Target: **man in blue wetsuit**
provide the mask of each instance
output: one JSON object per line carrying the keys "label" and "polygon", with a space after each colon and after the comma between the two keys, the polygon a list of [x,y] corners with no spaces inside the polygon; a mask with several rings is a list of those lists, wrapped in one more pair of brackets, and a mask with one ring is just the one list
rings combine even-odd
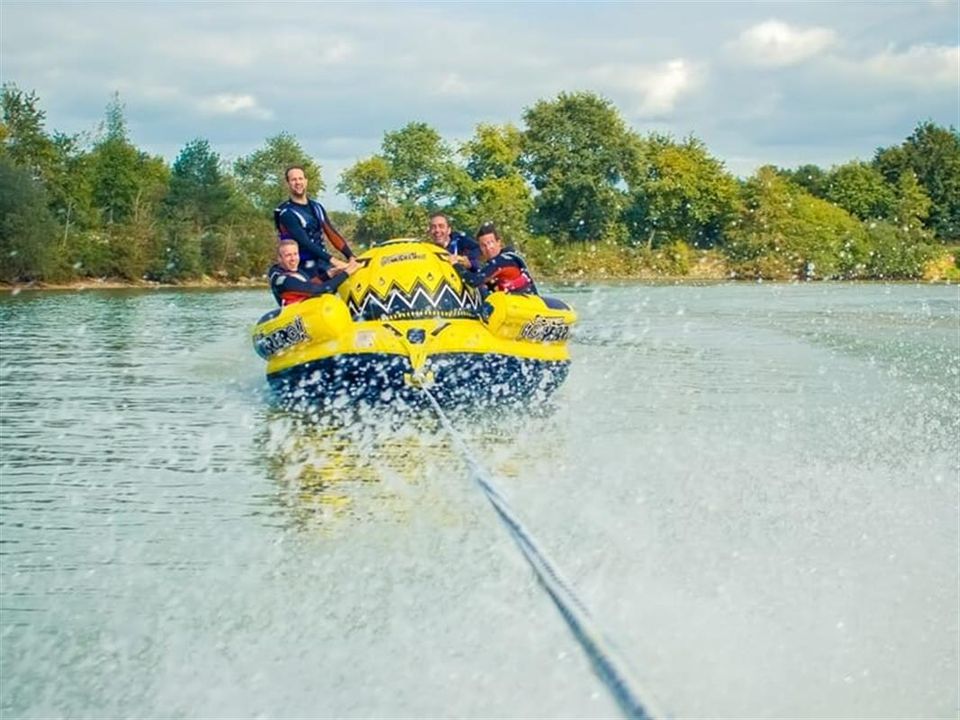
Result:
{"label": "man in blue wetsuit", "polygon": [[275,209],[274,214],[275,224],[280,240],[294,239],[298,246],[302,269],[311,274],[317,273],[330,277],[346,267],[346,262],[332,256],[325,248],[323,242],[324,237],[349,261],[354,255],[344,237],[334,228],[321,204],[307,195],[307,180],[302,166],[294,165],[286,170],[285,177],[290,193],[290,198]]}
{"label": "man in blue wetsuit", "polygon": [[448,218],[442,214],[435,214],[430,217],[429,234],[434,243],[446,249],[459,265],[466,267],[470,270],[475,271],[479,270],[481,263],[481,250],[477,243],[465,233],[452,231]]}
{"label": "man in blue wetsuit", "polygon": [[341,284],[361,266],[355,258],[351,258],[341,270],[326,280],[314,269],[301,269],[298,244],[295,240],[288,238],[280,241],[278,248],[277,263],[270,267],[268,274],[271,290],[278,303],[282,306],[293,304],[312,297],[326,293],[334,293]]}
{"label": "man in blue wetsuit", "polygon": [[523,258],[511,247],[505,248],[493,222],[486,222],[477,230],[477,242],[482,251],[485,264],[477,271],[467,270],[451,259],[460,275],[466,283],[485,291],[500,291],[519,294],[539,294]]}

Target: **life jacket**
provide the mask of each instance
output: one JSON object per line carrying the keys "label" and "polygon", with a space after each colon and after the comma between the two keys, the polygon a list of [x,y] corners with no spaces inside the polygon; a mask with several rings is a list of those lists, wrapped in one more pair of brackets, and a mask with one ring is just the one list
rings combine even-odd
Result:
{"label": "life jacket", "polygon": [[504,249],[498,256],[515,263],[501,268],[497,271],[491,279],[494,283],[496,290],[515,293],[524,292],[536,292],[533,281],[521,256],[514,251]]}
{"label": "life jacket", "polygon": [[280,294],[281,306],[288,306],[303,301],[313,296],[306,293],[291,291],[287,291]]}
{"label": "life jacket", "polygon": [[[296,239],[301,246],[302,266],[314,266],[316,261],[320,261],[320,268],[328,266],[329,254],[323,247],[324,237],[336,249],[349,258],[355,256],[346,240],[331,223],[324,208],[319,202],[308,198],[307,205],[301,205],[288,199],[274,209],[274,221],[278,236],[278,241],[286,239]],[[293,236],[281,220],[281,216],[286,210],[290,210],[296,216],[307,239],[314,247],[305,247],[301,241]],[[311,218],[317,222],[312,233],[307,229]]]}
{"label": "life jacket", "polygon": [[[274,221],[278,236],[278,240],[294,239],[280,219],[281,214],[288,209],[292,210],[300,222],[302,228],[306,231],[308,220],[304,213],[309,212],[316,221],[318,230],[322,232],[326,220],[326,216],[321,206],[312,199],[308,199],[306,206],[287,200],[274,209]],[[314,238],[319,242],[323,238]]]}
{"label": "life jacket", "polygon": [[291,272],[286,270],[275,264],[270,269],[268,273],[270,284],[270,289],[276,300],[282,307],[300,302],[312,296],[310,293],[284,288],[282,284],[278,285],[276,281],[279,276],[291,277],[304,282],[310,282],[301,272]]}

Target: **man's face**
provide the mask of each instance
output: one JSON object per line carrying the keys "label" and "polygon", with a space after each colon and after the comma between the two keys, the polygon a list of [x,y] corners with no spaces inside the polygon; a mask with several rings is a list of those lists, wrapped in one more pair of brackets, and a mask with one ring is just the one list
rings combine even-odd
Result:
{"label": "man's face", "polygon": [[439,216],[431,218],[429,228],[429,234],[434,242],[444,248],[448,246],[450,241],[451,229],[446,219],[442,216]]}
{"label": "man's face", "polygon": [[301,198],[305,196],[307,188],[307,181],[304,172],[298,168],[293,168],[287,174],[286,181],[292,198]]}
{"label": "man's face", "polygon": [[278,253],[279,264],[287,271],[297,271],[299,263],[299,253],[298,246],[294,243],[285,243],[280,246]]}
{"label": "man's face", "polygon": [[483,254],[484,260],[489,260],[499,254],[502,249],[502,243],[494,233],[490,233],[478,236],[477,241]]}

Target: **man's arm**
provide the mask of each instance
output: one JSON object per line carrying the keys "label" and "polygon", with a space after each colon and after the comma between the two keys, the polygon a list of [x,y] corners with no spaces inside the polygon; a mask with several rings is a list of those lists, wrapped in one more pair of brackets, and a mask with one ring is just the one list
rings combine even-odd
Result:
{"label": "man's arm", "polygon": [[[317,200],[310,200],[310,207],[323,233],[332,246],[344,255],[348,261],[354,255],[342,234],[333,226],[325,209]],[[339,269],[340,265],[335,263]]]}
{"label": "man's arm", "polygon": [[492,259],[477,271],[467,269],[458,264],[454,264],[455,268],[465,282],[474,287],[480,287],[495,276],[500,268],[499,256]]}
{"label": "man's arm", "polygon": [[478,244],[468,237],[465,243],[464,253],[470,262],[470,269],[477,272],[482,266],[481,250]]}
{"label": "man's arm", "polygon": [[349,260],[354,254],[347,243],[346,239],[342,235],[332,224],[324,214],[324,220],[322,226],[324,232],[329,242]]}
{"label": "man's arm", "polygon": [[335,292],[348,276],[345,272],[337,274],[323,282],[319,283],[303,280],[297,277],[281,272],[271,274],[271,282],[278,295],[287,292],[294,292],[307,294],[312,296]]}

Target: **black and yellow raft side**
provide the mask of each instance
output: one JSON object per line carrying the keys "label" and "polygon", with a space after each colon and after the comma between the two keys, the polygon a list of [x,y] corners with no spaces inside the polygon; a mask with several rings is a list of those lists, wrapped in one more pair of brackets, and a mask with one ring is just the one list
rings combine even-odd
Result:
{"label": "black and yellow raft side", "polygon": [[476,290],[464,285],[441,249],[430,243],[409,240],[392,240],[360,255],[364,266],[341,286],[337,295],[323,295],[267,313],[253,329],[254,349],[266,360],[268,380],[284,399],[311,404],[324,404],[355,400],[374,402],[419,402],[420,385],[427,385],[440,403],[448,406],[476,403],[541,403],[565,380],[569,367],[568,336],[577,316],[563,303],[531,295],[490,294],[484,302]]}

